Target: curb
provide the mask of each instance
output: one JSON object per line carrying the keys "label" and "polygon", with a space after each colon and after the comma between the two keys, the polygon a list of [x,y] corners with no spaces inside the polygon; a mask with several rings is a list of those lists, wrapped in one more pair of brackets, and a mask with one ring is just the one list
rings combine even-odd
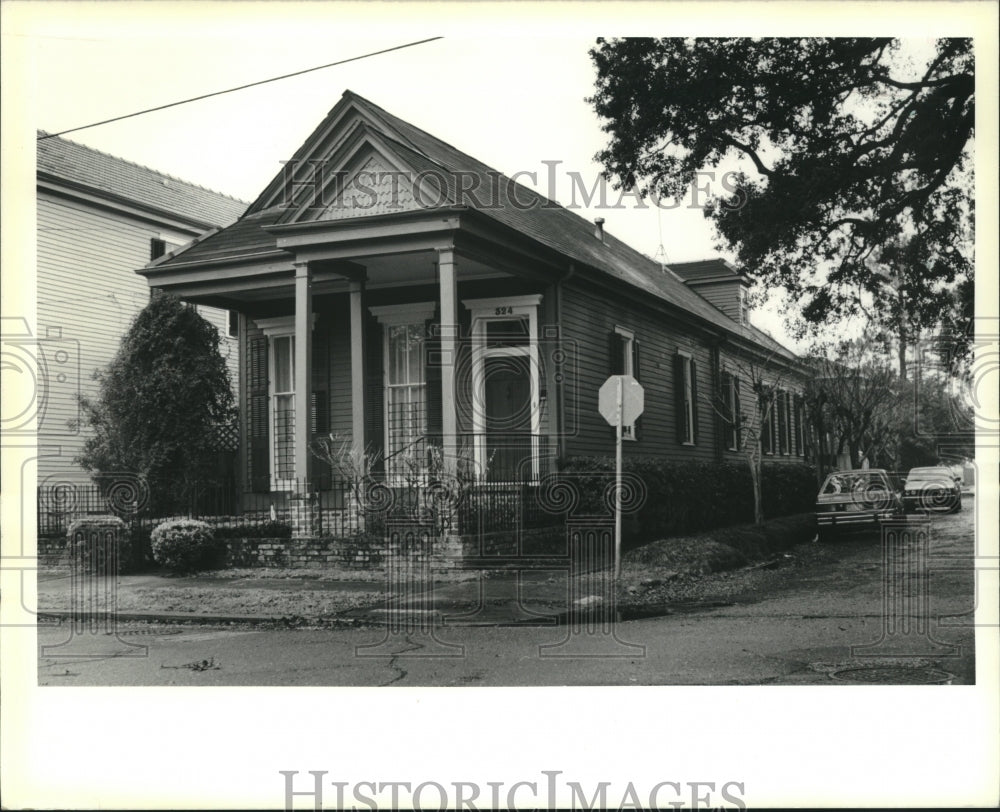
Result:
{"label": "curb", "polygon": [[312,617],[290,616],[275,617],[271,616],[249,615],[234,616],[191,613],[155,613],[121,612],[106,613],[100,612],[75,612],[71,610],[51,610],[37,612],[37,620],[56,620],[60,622],[78,620],[82,621],[103,620],[111,615],[115,621],[163,622],[168,623],[191,622],[206,624],[215,623],[223,624],[252,623],[280,623],[301,618],[307,621],[321,619]]}

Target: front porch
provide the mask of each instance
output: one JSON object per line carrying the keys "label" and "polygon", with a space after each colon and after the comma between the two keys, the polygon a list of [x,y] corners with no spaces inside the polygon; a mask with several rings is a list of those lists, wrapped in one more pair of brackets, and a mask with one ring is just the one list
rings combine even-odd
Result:
{"label": "front porch", "polygon": [[397,504],[398,493],[427,493],[429,489],[461,490],[465,498],[448,532],[488,532],[512,524],[501,517],[525,511],[526,493],[553,469],[560,453],[558,402],[563,376],[552,267],[510,241],[484,234],[474,211],[452,209],[269,226],[267,217],[257,218],[256,229],[274,239],[275,249],[255,258],[218,258],[187,264],[182,253],[164,269],[147,268],[150,283],[191,301],[215,304],[239,312],[240,380],[240,503],[244,510],[288,510],[296,535],[359,531],[372,521],[364,496],[371,489]]}

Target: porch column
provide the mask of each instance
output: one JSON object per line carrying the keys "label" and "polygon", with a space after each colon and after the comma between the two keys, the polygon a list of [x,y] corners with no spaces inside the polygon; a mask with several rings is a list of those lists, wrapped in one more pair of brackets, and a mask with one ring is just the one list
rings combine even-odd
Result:
{"label": "porch column", "polygon": [[364,284],[363,280],[353,280],[349,283],[350,297],[351,376],[352,388],[352,448],[360,460],[365,448],[365,399],[364,362],[365,358],[364,335],[365,337],[363,304]]}
{"label": "porch column", "polygon": [[440,300],[440,342],[442,402],[442,444],[446,462],[449,468],[455,467],[458,449],[458,433],[455,379],[459,332],[457,293],[457,270],[454,249],[438,249],[439,292]]}
{"label": "porch column", "polygon": [[295,408],[294,421],[294,467],[296,480],[307,480],[309,476],[310,411],[312,390],[312,296],[310,288],[310,274],[308,262],[294,263],[295,271],[295,322],[294,345]]}

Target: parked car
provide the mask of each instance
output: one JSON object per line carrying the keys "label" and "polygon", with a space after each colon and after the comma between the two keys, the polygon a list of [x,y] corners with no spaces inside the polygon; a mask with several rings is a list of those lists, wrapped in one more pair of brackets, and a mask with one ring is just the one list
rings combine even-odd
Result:
{"label": "parked car", "polygon": [[962,506],[961,495],[961,483],[946,466],[912,468],[909,472],[903,487],[903,504],[907,512],[931,512],[942,511],[951,513],[960,511]]}
{"label": "parked car", "polygon": [[816,504],[816,516],[818,535],[821,542],[843,532],[878,528],[883,521],[902,516],[904,512],[899,493],[894,489],[888,474],[884,469],[864,469],[833,472],[826,478],[818,494]]}

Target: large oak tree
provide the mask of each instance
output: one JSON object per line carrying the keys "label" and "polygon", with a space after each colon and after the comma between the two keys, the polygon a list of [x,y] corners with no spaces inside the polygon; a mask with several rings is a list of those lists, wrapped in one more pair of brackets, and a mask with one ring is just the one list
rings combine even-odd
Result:
{"label": "large oak tree", "polygon": [[[974,127],[974,61],[970,39],[944,39],[922,44],[889,39],[815,38],[803,39],[600,39],[590,53],[598,74],[592,103],[611,139],[597,157],[611,181],[642,194],[678,201],[701,170],[735,165],[740,169],[727,183],[734,193],[714,200],[705,211],[744,269],[769,287],[782,286],[800,308],[803,329],[829,323],[864,306],[878,310],[883,326],[928,329],[955,322],[948,308],[955,299],[940,293],[971,278],[973,190],[971,156]],[[902,303],[921,303],[902,315],[891,311]]]}

